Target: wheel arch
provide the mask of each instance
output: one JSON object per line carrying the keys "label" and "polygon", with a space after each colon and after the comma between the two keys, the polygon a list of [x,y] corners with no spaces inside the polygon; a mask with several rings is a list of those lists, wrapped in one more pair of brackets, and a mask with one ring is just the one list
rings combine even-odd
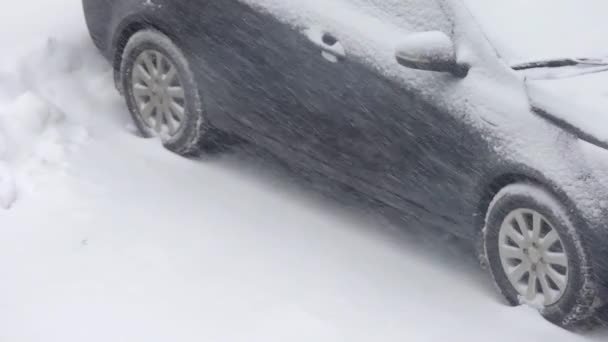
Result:
{"label": "wheel arch", "polygon": [[487,212],[491,203],[494,198],[501,190],[510,185],[518,183],[528,183],[543,186],[542,182],[535,178],[518,172],[510,172],[497,175],[482,187],[481,195],[478,202],[477,207],[476,223],[475,224],[476,231],[480,231],[484,228]]}
{"label": "wheel arch", "polygon": [[[593,234],[590,234],[593,230],[576,204],[558,184],[544,176],[541,172],[525,167],[516,168],[511,172],[504,172],[496,175],[482,187],[478,201],[477,212],[475,216],[475,245],[482,264],[485,264],[485,257],[482,244],[483,238],[483,232],[486,222],[486,217],[491,203],[494,198],[501,190],[510,185],[520,183],[525,183],[540,187],[556,198],[567,210],[573,224],[579,230],[583,231],[584,240],[588,240]],[[586,244],[591,245],[590,241],[586,241]]]}
{"label": "wheel arch", "polygon": [[[557,198],[560,202],[565,204],[567,207],[572,208],[573,203],[569,198],[555,183],[550,181],[539,172],[530,169],[526,167],[515,167],[508,171],[497,173],[490,177],[490,180],[481,186],[477,203],[477,207],[474,222],[474,243],[481,265],[485,266],[487,261],[485,255],[483,247],[483,230],[486,224],[486,218],[491,202],[501,190],[510,185],[520,183],[525,183],[541,187]],[[576,211],[573,216],[580,222],[580,215]]]}
{"label": "wheel arch", "polygon": [[485,217],[489,208],[490,204],[494,198],[501,190],[510,185],[520,183],[525,183],[541,187],[555,197],[565,206],[569,209],[570,214],[575,216],[578,220],[580,217],[576,205],[562,189],[556,183],[545,177],[540,172],[524,169],[520,169],[512,172],[506,172],[498,174],[491,178],[482,188],[480,197],[478,201],[477,212],[477,218],[476,227],[477,231],[481,231],[485,225]]}

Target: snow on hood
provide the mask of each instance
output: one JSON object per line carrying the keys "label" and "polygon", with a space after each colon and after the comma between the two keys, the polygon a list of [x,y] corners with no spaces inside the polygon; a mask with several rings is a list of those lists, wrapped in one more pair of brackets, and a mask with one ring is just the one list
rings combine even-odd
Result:
{"label": "snow on hood", "polygon": [[532,79],[528,78],[526,82],[530,103],[535,112],[578,136],[583,140],[608,149],[608,71],[603,71],[564,78]]}

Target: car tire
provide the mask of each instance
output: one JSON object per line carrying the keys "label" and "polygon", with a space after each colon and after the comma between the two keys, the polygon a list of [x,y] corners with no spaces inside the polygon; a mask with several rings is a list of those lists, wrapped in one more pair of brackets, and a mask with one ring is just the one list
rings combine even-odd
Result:
{"label": "car tire", "polygon": [[127,105],[137,129],[145,137],[159,137],[166,148],[180,155],[193,156],[213,150],[218,144],[217,138],[219,134],[211,127],[205,115],[201,94],[187,59],[182,51],[168,36],[154,29],[144,29],[132,35],[124,48],[120,68],[120,79]]}
{"label": "car tire", "polygon": [[510,305],[528,304],[538,309],[547,320],[564,328],[573,329],[593,325],[597,288],[590,255],[581,236],[581,232],[576,230],[568,211],[554,195],[537,185],[520,183],[507,186],[496,194],[489,207],[486,218],[486,225],[482,234],[484,250],[492,277],[496,286]]}

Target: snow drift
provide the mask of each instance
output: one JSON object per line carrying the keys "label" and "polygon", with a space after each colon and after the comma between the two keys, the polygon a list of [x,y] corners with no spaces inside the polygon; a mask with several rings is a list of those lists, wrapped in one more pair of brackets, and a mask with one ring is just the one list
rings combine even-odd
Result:
{"label": "snow drift", "polygon": [[20,195],[34,190],[36,183],[43,180],[49,173],[61,171],[66,167],[65,162],[66,154],[74,151],[86,138],[87,134],[84,128],[70,121],[63,110],[57,106],[54,85],[65,81],[72,75],[82,71],[83,61],[75,49],[61,44],[50,39],[45,47],[22,60],[13,72],[0,73],[0,207],[10,208]]}

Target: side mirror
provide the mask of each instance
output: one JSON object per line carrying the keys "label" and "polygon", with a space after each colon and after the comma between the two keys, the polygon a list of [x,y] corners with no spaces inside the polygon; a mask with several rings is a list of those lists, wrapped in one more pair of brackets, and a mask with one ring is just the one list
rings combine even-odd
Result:
{"label": "side mirror", "polygon": [[469,67],[466,65],[459,65],[457,62],[455,49],[452,40],[445,34],[439,31],[430,31],[411,34],[406,37],[397,48],[396,53],[396,58],[400,65],[410,68],[429,71],[440,72],[447,72],[459,77],[464,78],[468,73]]}

